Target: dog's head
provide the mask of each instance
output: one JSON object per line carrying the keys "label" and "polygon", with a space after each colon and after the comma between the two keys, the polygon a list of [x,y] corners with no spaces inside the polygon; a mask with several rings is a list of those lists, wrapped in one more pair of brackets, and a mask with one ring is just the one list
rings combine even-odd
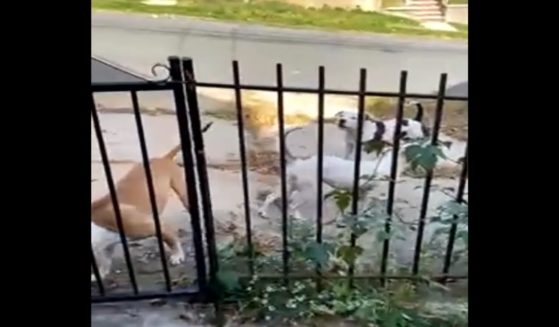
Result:
{"label": "dog's head", "polygon": [[[375,119],[365,112],[364,115],[363,130],[366,135],[371,135],[372,140],[381,141],[381,140],[390,143],[393,139],[394,132],[396,125],[396,119],[380,120]],[[405,141],[411,141],[425,138],[430,135],[429,129],[421,122],[422,115],[423,109],[419,104],[417,117],[410,119],[404,118],[402,121],[400,131],[400,138]],[[350,132],[356,134],[358,126],[358,112],[340,111],[335,116],[339,128]]]}
{"label": "dog's head", "polygon": [[[337,126],[342,129],[352,131],[356,131],[358,127],[358,112],[346,111],[339,111],[333,116],[335,117]],[[365,121],[373,121],[373,119],[368,113],[363,113],[363,117]]]}
{"label": "dog's head", "polygon": [[[363,112],[363,124],[362,126],[364,135],[366,135],[362,141],[384,141],[388,143],[390,142],[390,136],[386,132],[386,126],[383,121],[374,119],[371,115]],[[337,122],[337,126],[341,129],[352,134],[357,134],[359,117],[357,112],[345,111],[340,111],[335,116]]]}

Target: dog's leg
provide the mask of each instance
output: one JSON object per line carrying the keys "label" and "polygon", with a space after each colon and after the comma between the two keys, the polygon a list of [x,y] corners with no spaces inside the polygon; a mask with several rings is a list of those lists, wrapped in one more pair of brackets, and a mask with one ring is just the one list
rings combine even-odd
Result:
{"label": "dog's leg", "polygon": [[178,166],[173,169],[171,180],[171,187],[182,203],[184,208],[188,211],[190,206],[188,200],[188,192],[186,187],[185,182],[184,176],[180,168]]}
{"label": "dog's leg", "polygon": [[303,214],[302,216],[301,212],[297,209],[305,202],[301,200],[301,197],[295,197],[295,195],[299,195],[301,193],[298,191],[294,191],[291,195],[290,197],[289,206],[293,214],[293,218],[300,220],[304,219]]}
{"label": "dog's leg", "polygon": [[[185,184],[185,180],[183,176],[182,170],[177,166],[173,170],[171,182],[171,187],[182,203],[184,207],[188,212],[190,207],[188,197],[188,191]],[[173,243],[172,247],[168,242],[168,244],[172,251],[170,258],[171,263],[176,265],[184,261],[185,256],[182,247],[177,237],[173,239],[168,241]]]}
{"label": "dog's leg", "polygon": [[[111,244],[107,245],[102,249],[97,249],[96,253],[96,257],[100,276],[102,280],[110,273],[112,266],[113,256],[115,247],[118,242],[114,242]],[[92,273],[92,281],[94,281],[95,277]]]}
{"label": "dog's leg", "polygon": [[[121,205],[121,211],[122,219],[127,236],[133,239],[136,238],[145,238],[157,235],[156,232],[154,220],[152,215],[143,213],[139,211],[134,207],[125,205]],[[184,261],[185,257],[181,244],[175,230],[163,223],[161,225],[161,234],[163,241],[170,249],[170,259],[171,264],[176,265]]]}
{"label": "dog's leg", "polygon": [[346,136],[345,149],[345,159],[351,159],[353,155],[353,153],[355,149],[355,145],[353,140]]}
{"label": "dog's leg", "polygon": [[258,214],[263,218],[269,218],[268,215],[268,210],[270,206],[271,205],[276,201],[281,198],[280,189],[276,189],[268,195],[265,199],[263,203],[258,210]]}
{"label": "dog's leg", "polygon": [[[114,251],[114,247],[119,240],[118,234],[110,230],[104,228],[93,223],[91,223],[91,239],[92,247],[99,272],[100,278],[103,279],[110,273],[112,261],[112,256]],[[94,274],[92,274],[91,278],[92,282],[96,280]]]}
{"label": "dog's leg", "polygon": [[185,255],[180,242],[177,237],[172,241],[174,242],[172,248],[170,245],[171,253],[169,259],[170,263],[173,265],[177,265],[185,261]]}
{"label": "dog's leg", "polygon": [[[110,272],[112,259],[110,257],[106,255],[106,253],[105,249],[94,248],[94,253],[97,266],[99,274],[99,276],[103,281]],[[94,282],[96,281],[96,276],[92,273],[91,277],[91,281]]]}

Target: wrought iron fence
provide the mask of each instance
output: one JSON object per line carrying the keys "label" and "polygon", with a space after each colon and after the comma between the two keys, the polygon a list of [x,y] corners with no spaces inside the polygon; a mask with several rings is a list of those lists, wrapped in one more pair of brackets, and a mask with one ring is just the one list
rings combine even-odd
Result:
{"label": "wrought iron fence", "polygon": [[[382,283],[389,279],[418,279],[422,247],[433,174],[433,170],[427,170],[424,182],[411,274],[394,275],[388,274],[388,259],[391,243],[389,237],[383,241],[379,273],[372,275],[356,275],[354,264],[350,265],[346,276],[333,276],[324,272],[318,262],[312,275],[290,271],[288,195],[285,134],[284,107],[284,94],[290,92],[316,94],[318,99],[317,181],[323,181],[324,135],[324,111],[326,95],[358,96],[358,120],[357,135],[362,135],[366,97],[382,97],[397,98],[396,122],[392,146],[392,162],[385,210],[388,216],[384,224],[385,233],[390,233],[392,227],[400,146],[400,138],[406,98],[437,100],[430,142],[435,146],[438,142],[445,100],[467,101],[467,97],[446,96],[447,75],[442,73],[437,94],[419,94],[407,93],[407,72],[403,71],[400,76],[399,92],[367,92],[367,70],[360,69],[359,90],[353,91],[326,89],[325,84],[325,69],[321,66],[318,70],[318,88],[299,88],[284,86],[282,64],[276,64],[276,86],[249,85],[241,83],[239,65],[235,60],[232,64],[233,84],[199,82],[195,79],[193,61],[187,58],[170,57],[168,68],[169,77],[156,81],[125,83],[92,83],[91,115],[117,224],[132,292],[116,294],[110,294],[103,283],[92,247],[92,270],[97,284],[97,294],[92,295],[92,302],[103,302],[148,299],[173,296],[189,298],[193,301],[213,301],[218,277],[219,263],[205,154],[205,149],[197,95],[197,87],[229,89],[234,91],[240,155],[244,217],[246,228],[247,262],[248,278],[256,273],[249,187],[243,106],[241,92],[247,90],[276,92],[277,104],[282,210],[281,218],[282,226],[281,236],[282,240],[281,275],[262,275],[262,277],[283,279],[286,285],[291,278],[312,278],[318,280],[318,288],[323,278],[347,278],[351,282],[355,279],[380,279]],[[130,94],[139,140],[143,165],[146,177],[164,279],[164,290],[153,292],[140,291],[120,211],[117,191],[93,94],[106,92],[126,92]],[[196,273],[196,280],[186,286],[174,287],[167,262],[150,166],[138,95],[142,91],[172,91],[180,137],[186,186],[187,186]],[[450,278],[463,280],[468,275],[454,276],[449,275],[454,244],[457,233],[457,223],[452,223],[449,234],[441,274],[430,277],[444,282]],[[316,243],[321,244],[323,240],[323,209],[324,195],[322,183],[318,182],[316,198]],[[361,151],[356,151],[355,155],[353,195],[350,210],[353,215],[358,214],[358,203]],[[458,203],[463,203],[467,176],[467,145],[455,199]],[[351,247],[355,246],[356,238],[353,234],[349,241]],[[361,149],[362,141],[358,136],[356,148]]]}

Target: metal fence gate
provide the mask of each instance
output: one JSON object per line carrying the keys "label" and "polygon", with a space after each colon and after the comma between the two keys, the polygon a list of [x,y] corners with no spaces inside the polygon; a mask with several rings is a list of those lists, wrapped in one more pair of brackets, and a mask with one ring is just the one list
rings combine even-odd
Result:
{"label": "metal fence gate", "polygon": [[[278,64],[276,68],[276,86],[241,85],[239,67],[236,61],[232,64],[233,84],[196,82],[192,60],[188,58],[169,57],[168,66],[156,65],[167,70],[170,75],[159,81],[103,83],[92,83],[92,92],[90,108],[94,128],[111,198],[114,208],[131,288],[131,292],[124,294],[109,294],[100,276],[92,249],[92,270],[96,280],[97,293],[92,295],[92,303],[148,299],[177,296],[197,301],[212,301],[219,269],[213,216],[199,107],[196,88],[203,87],[233,90],[235,95],[244,203],[244,217],[246,225],[246,240],[248,248],[248,277],[256,272],[253,263],[252,225],[249,198],[249,189],[241,94],[242,90],[269,91],[277,93],[277,108],[279,131],[279,146],[282,206],[282,273],[272,277],[283,279],[287,282],[290,278],[329,278],[317,265],[315,274],[301,276],[289,270],[287,189],[286,174],[284,127],[284,92],[316,94],[318,98],[318,152],[317,180],[321,181],[323,175],[324,109],[324,95],[331,94],[357,96],[359,121],[358,132],[362,130],[366,96],[398,98],[393,146],[396,155],[400,147],[400,133],[404,112],[404,102],[409,98],[436,100],[435,119],[431,135],[431,144],[437,144],[445,100],[467,101],[467,97],[445,96],[447,74],[441,74],[438,94],[412,94],[406,92],[407,72],[401,72],[399,92],[369,92],[366,85],[367,72],[362,68],[359,78],[359,91],[330,90],[325,88],[325,67],[318,68],[318,88],[297,88],[284,86],[282,66]],[[126,92],[130,95],[139,139],[144,170],[146,174],[165,286],[162,291],[148,292],[140,291],[121,217],[115,184],[93,94],[104,92]],[[161,224],[157,210],[145,136],[137,93],[144,91],[171,91],[173,95],[182,149],[184,171],[187,183],[193,246],[196,266],[196,279],[187,286],[173,287],[161,234]],[[378,274],[357,277],[350,266],[347,278],[410,279],[418,278],[419,263],[433,173],[428,170],[425,179],[417,230],[417,236],[411,273],[404,275],[387,275],[387,259],[390,248],[390,240],[384,240],[382,247],[382,262]],[[468,276],[450,276],[449,272],[457,228],[453,225],[450,231],[441,275],[431,277],[438,280],[462,279]],[[324,196],[321,183],[318,182],[316,224],[316,242],[321,243],[323,238],[322,204]],[[398,161],[393,159],[386,211],[390,217],[394,205]],[[456,202],[463,202],[467,176],[467,145],[457,189]],[[357,198],[360,154],[357,150],[355,165],[355,176],[354,199]],[[387,232],[391,230],[391,219],[388,218],[384,227]],[[358,210],[355,199],[351,209],[354,214]],[[351,237],[350,245],[355,247],[355,238]],[[361,144],[361,139],[357,138],[357,149]]]}

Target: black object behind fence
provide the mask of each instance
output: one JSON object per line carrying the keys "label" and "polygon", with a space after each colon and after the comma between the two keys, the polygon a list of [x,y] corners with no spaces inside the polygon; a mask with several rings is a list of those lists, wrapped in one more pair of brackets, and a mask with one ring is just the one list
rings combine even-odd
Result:
{"label": "black object behind fence", "polygon": [[[346,91],[325,89],[325,67],[318,68],[319,83],[318,88],[296,88],[283,86],[282,64],[277,64],[277,86],[242,85],[238,63],[234,61],[232,66],[233,84],[196,82],[192,60],[188,58],[169,57],[168,78],[158,81],[114,83],[92,83],[91,114],[112,202],[114,207],[132,292],[128,294],[108,294],[107,288],[100,279],[94,255],[92,250],[92,270],[97,280],[98,295],[92,295],[92,303],[104,302],[149,299],[175,296],[189,298],[193,301],[213,301],[219,267],[212,210],[196,87],[232,89],[235,93],[237,116],[245,216],[249,275],[255,274],[249,196],[248,174],[241,94],[242,90],[272,91],[277,93],[278,120],[280,136],[284,135],[284,93],[289,92],[318,94],[318,157],[317,180],[322,180],[323,169],[324,115],[324,95],[329,94],[358,96],[358,116],[364,117],[365,96],[398,98],[396,125],[393,142],[394,148],[386,211],[389,216],[385,224],[385,232],[390,233],[396,185],[397,155],[400,145],[399,135],[402,123],[405,98],[432,99],[437,101],[435,119],[431,137],[432,145],[437,143],[445,100],[467,101],[467,97],[445,96],[446,74],[441,75],[438,95],[406,93],[407,72],[401,72],[399,93],[366,91],[366,69],[360,70],[359,91]],[[142,292],[137,280],[120,214],[114,181],[93,95],[101,92],[130,92],[142,157],[153,214],[165,285],[164,291],[156,292]],[[190,216],[196,272],[196,281],[189,287],[173,288],[161,234],[161,224],[157,211],[148,154],[137,93],[141,91],[166,91],[173,92],[182,148],[185,176],[190,206]],[[386,239],[383,243],[380,271],[378,275],[354,275],[354,267],[350,265],[348,277],[326,276],[317,264],[315,274],[291,274],[289,268],[287,194],[284,138],[280,137],[280,160],[282,207],[283,270],[280,276],[260,276],[266,278],[282,278],[287,285],[290,278],[316,278],[319,288],[321,278],[348,278],[351,284],[353,279],[378,278],[384,283],[387,279],[417,279],[427,209],[432,178],[432,171],[427,172],[420,212],[413,266],[409,275],[387,275],[387,268],[390,240]],[[448,276],[457,228],[454,223],[451,227],[441,276],[430,276],[439,280],[467,278],[467,276]],[[322,213],[323,196],[322,183],[318,183],[316,225],[316,242],[321,243],[323,238]],[[462,202],[467,178],[467,146],[456,198],[457,202]],[[356,151],[354,199],[351,208],[353,213],[357,212],[357,200],[360,151]],[[362,131],[363,119],[359,119],[358,131]],[[355,238],[351,237],[350,244],[355,247]],[[362,142],[359,136],[357,150]]]}

